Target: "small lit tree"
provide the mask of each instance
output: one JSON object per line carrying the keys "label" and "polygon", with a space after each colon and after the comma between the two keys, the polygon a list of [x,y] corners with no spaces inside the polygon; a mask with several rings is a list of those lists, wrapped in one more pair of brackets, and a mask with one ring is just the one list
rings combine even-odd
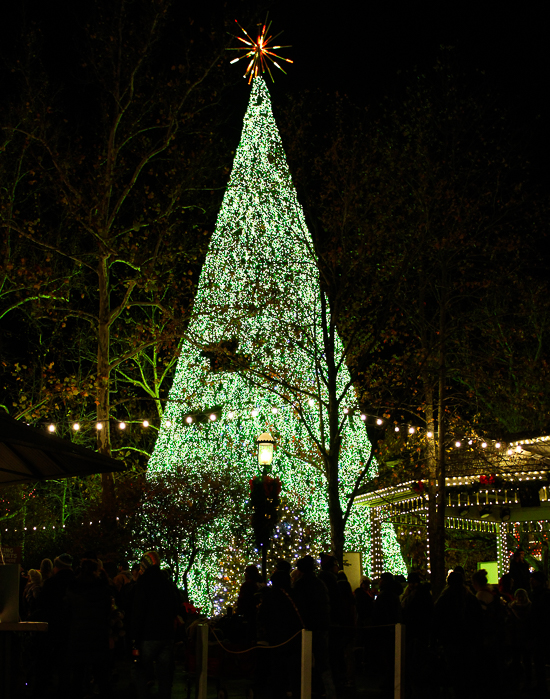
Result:
{"label": "small lit tree", "polygon": [[[245,505],[246,494],[236,487],[230,474],[222,476],[204,471],[199,475],[179,465],[168,474],[157,474],[145,481],[141,503],[129,525],[133,532],[132,547],[135,552],[151,549],[157,549],[177,580],[182,583],[186,593],[188,589],[189,574],[197,559],[208,557],[221,558],[225,543],[219,534],[228,526],[238,536],[246,526],[247,516]],[[208,587],[213,590],[218,578],[210,581]]]}

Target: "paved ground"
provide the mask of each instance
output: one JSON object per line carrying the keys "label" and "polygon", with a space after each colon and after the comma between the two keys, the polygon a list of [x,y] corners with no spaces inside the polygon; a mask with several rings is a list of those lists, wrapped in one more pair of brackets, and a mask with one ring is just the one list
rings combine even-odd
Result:
{"label": "paved ground", "polygon": [[[393,698],[393,690],[383,691],[380,685],[380,679],[371,673],[363,672],[360,668],[356,673],[355,688],[339,688],[338,695],[339,699],[388,699]],[[208,699],[271,699],[269,694],[262,693],[250,694],[251,681],[246,679],[225,680],[221,686],[226,690],[227,694],[218,694],[218,682],[210,677],[208,684]],[[430,682],[424,683],[421,678],[415,689],[407,693],[407,699],[454,699],[454,694],[447,688],[430,686]],[[130,681],[130,663],[118,663],[117,667],[118,679],[115,686],[115,696],[119,699],[135,699],[135,690]],[[533,699],[547,695],[537,694],[535,690],[529,687],[517,687],[511,676],[507,678],[507,689],[498,693],[499,699]],[[172,696],[173,699],[195,699],[195,692],[194,681],[191,682],[189,696],[187,679],[182,666],[178,664]],[[156,697],[156,686],[151,689],[151,698]],[[475,690],[476,680],[472,673],[472,690]],[[314,694],[315,699],[321,699],[322,694]],[[487,695],[483,694],[481,699],[487,699]],[[473,691],[472,696],[477,696]],[[427,679],[427,675],[422,676]]]}
{"label": "paved ground", "polygon": [[[213,678],[208,679],[208,699],[258,699],[267,699],[268,695],[262,693],[250,694],[252,683],[249,679],[227,679],[220,682]],[[378,690],[373,686],[367,688],[364,677],[358,677],[357,690],[346,689],[339,692],[339,697],[346,698],[352,697],[359,699],[385,699],[393,693],[384,693]],[[120,699],[135,697],[135,693],[130,681],[130,668],[127,664],[118,664],[117,668],[118,678],[116,683],[115,696]],[[191,678],[190,692],[188,696],[188,680],[182,668],[178,666],[171,699],[195,699],[195,693],[194,678]],[[151,697],[156,697],[156,687],[151,688]],[[224,690],[227,694],[219,694],[218,690]]]}
{"label": "paved ground", "polygon": [[[513,670],[507,663],[501,664],[500,679],[492,666],[480,658],[475,667],[464,667],[464,674],[469,688],[468,699],[487,699],[493,695],[501,699],[533,699],[550,696],[520,684],[517,670]],[[354,687],[338,687],[338,699],[390,699],[393,695],[391,677],[387,676],[388,682],[383,689],[381,667],[385,664],[374,646],[369,654],[357,657]],[[409,668],[414,680],[413,686],[407,686],[406,699],[465,699],[456,696],[446,686],[446,677],[442,661],[430,656],[429,650]],[[219,682],[214,678],[208,678],[208,699],[273,699],[269,686],[264,686],[264,691],[249,692],[254,682],[251,674],[242,672],[237,680],[225,678]],[[128,659],[116,661],[114,669],[112,688],[115,699],[136,699],[136,690],[132,682],[132,662]],[[175,680],[172,695],[173,699],[195,699],[195,678],[186,674],[182,656],[177,660]],[[25,669],[22,665],[20,681],[13,697],[24,699],[31,696],[24,684]],[[40,687],[34,697],[54,696],[58,699],[63,699],[68,695],[55,689],[54,694],[48,694],[47,688]],[[90,686],[90,694],[75,699],[87,699],[93,696],[94,688]],[[157,688],[153,686],[150,693],[152,699],[157,696]],[[261,680],[267,676],[267,670],[256,674]],[[493,687],[493,691],[482,691],[481,687]],[[313,695],[314,699],[321,699],[322,692]],[[394,660],[390,657],[390,670]],[[220,688],[226,692],[219,694]]]}

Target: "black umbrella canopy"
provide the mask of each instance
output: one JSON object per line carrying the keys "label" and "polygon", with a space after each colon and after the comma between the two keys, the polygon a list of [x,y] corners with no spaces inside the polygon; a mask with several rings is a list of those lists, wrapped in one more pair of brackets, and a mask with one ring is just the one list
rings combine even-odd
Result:
{"label": "black umbrella canopy", "polygon": [[89,449],[61,439],[24,424],[4,414],[0,414],[0,487],[13,484],[96,474],[126,470],[124,462],[94,452]]}

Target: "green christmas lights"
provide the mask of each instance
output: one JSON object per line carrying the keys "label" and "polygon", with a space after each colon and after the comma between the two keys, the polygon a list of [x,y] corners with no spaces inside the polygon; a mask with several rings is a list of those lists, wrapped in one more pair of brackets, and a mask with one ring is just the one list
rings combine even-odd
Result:
{"label": "green christmas lights", "polygon": [[[151,473],[168,472],[176,464],[182,464],[191,471],[229,472],[246,490],[249,479],[258,473],[255,438],[264,431],[273,434],[277,444],[270,472],[282,480],[282,494],[289,507],[301,512],[301,524],[326,533],[318,539],[319,552],[329,548],[329,520],[323,463],[311,435],[320,438],[327,418],[326,391],[322,378],[321,308],[318,272],[312,244],[290,175],[264,80],[257,76],[253,84],[240,143],[199,284],[188,335],[185,339],[149,469]],[[190,597],[196,605],[219,612],[225,602],[228,585],[222,573],[224,554],[231,548],[232,530],[243,516],[245,503],[233,503],[225,517],[217,521],[200,547],[203,553],[189,575]],[[343,508],[371,448],[360,416],[342,413],[343,427],[340,466],[340,489]],[[353,507],[346,528],[346,550],[362,551],[364,567],[370,572],[370,528],[368,508]],[[384,567],[397,573],[406,571],[392,526],[383,530]],[[339,391],[345,392],[349,376],[344,362],[338,380]],[[212,419],[193,419],[199,413]],[[377,471],[373,463],[369,477]]]}

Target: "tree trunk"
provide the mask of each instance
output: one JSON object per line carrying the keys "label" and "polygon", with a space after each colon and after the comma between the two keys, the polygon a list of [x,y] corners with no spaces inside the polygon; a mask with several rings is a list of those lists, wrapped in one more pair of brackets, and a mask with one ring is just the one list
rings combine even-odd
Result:
{"label": "tree trunk", "polygon": [[438,429],[437,452],[437,493],[436,502],[435,541],[430,546],[432,553],[432,590],[436,598],[444,588],[446,579],[445,560],[445,499],[446,489],[445,485],[446,467],[445,451],[446,431],[445,401],[446,395],[446,366],[445,343],[446,304],[445,285],[443,284],[443,291],[440,303],[439,344],[438,391]]}
{"label": "tree trunk", "polygon": [[428,478],[428,508],[427,545],[428,567],[431,573],[433,572],[433,557],[436,550],[431,547],[436,545],[437,533],[437,468],[436,443],[433,397],[433,389],[428,376],[424,376],[424,391],[426,403],[425,413],[427,430],[432,436],[427,438],[427,456]]}
{"label": "tree trunk", "polygon": [[325,461],[328,485],[329,514],[331,533],[331,539],[332,553],[337,559],[340,565],[343,566],[343,560],[345,541],[345,526],[340,499],[340,492],[338,480],[338,456],[331,453],[326,456]]}
{"label": "tree trunk", "polygon": [[[97,367],[97,420],[102,429],[97,429],[97,444],[99,453],[111,456],[110,425],[110,394],[109,390],[110,366],[110,299],[108,279],[107,262],[106,258],[101,258],[98,268],[99,306],[98,342]],[[114,505],[114,481],[112,473],[102,473],[102,503],[106,512],[111,512]]]}
{"label": "tree trunk", "polygon": [[328,442],[325,446],[325,452],[323,458],[327,480],[332,553],[337,559],[342,567],[345,542],[345,522],[340,500],[339,467],[339,457],[341,441],[338,390],[338,371],[335,359],[335,349],[336,327],[333,317],[330,312],[325,294],[321,291],[321,318],[323,333],[323,348],[325,355],[327,373],[326,377],[328,392]]}

